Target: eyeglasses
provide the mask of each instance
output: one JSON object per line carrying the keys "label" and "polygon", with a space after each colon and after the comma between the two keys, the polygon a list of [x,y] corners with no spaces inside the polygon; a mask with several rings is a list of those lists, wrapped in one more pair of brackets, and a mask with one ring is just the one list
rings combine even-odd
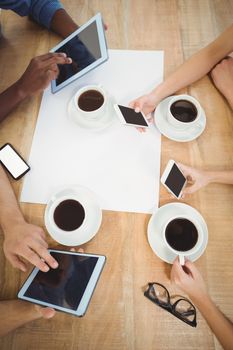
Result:
{"label": "eyeglasses", "polygon": [[171,303],[171,297],[167,289],[163,285],[159,283],[154,282],[152,283],[148,283],[148,287],[144,294],[150,300],[157,305],[166,310],[184,322],[193,327],[197,327],[196,316],[196,308],[188,299],[183,297],[178,299],[173,303]]}

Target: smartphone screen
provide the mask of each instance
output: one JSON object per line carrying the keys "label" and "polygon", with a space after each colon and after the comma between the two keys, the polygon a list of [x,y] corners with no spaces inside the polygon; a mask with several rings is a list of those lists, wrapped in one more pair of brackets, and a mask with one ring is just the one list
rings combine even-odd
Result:
{"label": "smartphone screen", "polygon": [[5,144],[0,150],[0,161],[6,169],[12,176],[14,179],[18,179],[24,175],[30,168],[28,165],[16,151],[10,144]]}
{"label": "smartphone screen", "polygon": [[186,181],[186,179],[175,163],[174,163],[164,183],[176,196],[177,197],[179,197],[180,193],[182,190]]}
{"label": "smartphone screen", "polygon": [[135,112],[135,110],[131,108],[119,105],[118,106],[118,107],[126,123],[129,124],[136,125],[134,126],[148,127],[148,124],[144,116],[141,112]]}

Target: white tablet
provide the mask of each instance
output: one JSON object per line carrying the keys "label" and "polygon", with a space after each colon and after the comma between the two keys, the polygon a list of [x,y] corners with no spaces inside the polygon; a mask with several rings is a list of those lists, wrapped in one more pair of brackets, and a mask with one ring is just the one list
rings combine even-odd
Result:
{"label": "white tablet", "polygon": [[86,23],[51,50],[49,52],[61,52],[66,53],[68,57],[72,58],[72,64],[59,65],[59,70],[60,72],[57,79],[52,81],[51,86],[53,94],[96,67],[108,59],[108,54],[105,36],[105,32],[101,15],[102,14],[98,13]]}
{"label": "white tablet", "polygon": [[50,249],[49,251],[54,258],[58,261],[59,265],[57,269],[51,269],[47,272],[41,272],[38,268],[34,268],[32,272],[22,287],[18,294],[18,298],[37,304],[44,306],[51,307],[57,310],[72,314],[80,317],[84,315],[89,303],[105,263],[106,257],[101,255],[97,255],[56,250]]}

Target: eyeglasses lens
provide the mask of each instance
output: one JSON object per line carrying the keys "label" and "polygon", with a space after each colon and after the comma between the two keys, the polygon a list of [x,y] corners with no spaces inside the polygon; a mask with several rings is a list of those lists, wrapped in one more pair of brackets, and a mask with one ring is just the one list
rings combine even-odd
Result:
{"label": "eyeglasses lens", "polygon": [[161,304],[167,305],[169,302],[169,297],[167,292],[166,289],[161,286],[157,284],[153,284],[150,289],[149,292],[151,298],[155,300],[159,301],[160,305]]}
{"label": "eyeglasses lens", "polygon": [[181,300],[176,304],[175,311],[178,313],[185,319],[191,322],[194,320],[195,316],[196,313],[194,308],[188,301],[184,300]]}

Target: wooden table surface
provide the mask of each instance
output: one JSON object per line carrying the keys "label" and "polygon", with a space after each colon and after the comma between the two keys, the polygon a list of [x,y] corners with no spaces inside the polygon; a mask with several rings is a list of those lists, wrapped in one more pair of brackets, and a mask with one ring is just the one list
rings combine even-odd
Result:
{"label": "wooden table surface", "polygon": [[[188,326],[163,310],[153,305],[143,296],[142,288],[149,280],[164,283],[173,294],[177,289],[169,283],[170,266],[154,255],[147,241],[147,227],[150,215],[104,211],[102,224],[98,236],[83,246],[87,253],[104,253],[107,257],[107,262],[87,312],[84,318],[77,318],[60,312],[51,320],[37,320],[0,339],[0,348],[20,350],[29,349],[37,350],[50,349],[142,350],[161,349],[221,349],[199,312],[197,329]],[[80,25],[100,10],[109,27],[106,38],[110,49],[165,50],[165,77],[192,54],[210,42],[231,24],[233,16],[233,0],[227,0],[133,0],[123,0],[83,1],[67,0],[62,1],[68,11]],[[210,295],[220,308],[229,318],[233,319],[233,233],[233,187],[225,185],[210,185],[183,201],[201,212],[207,223],[209,231],[209,244],[204,254],[196,263],[206,281]],[[199,81],[181,92],[188,93],[197,98],[205,109],[207,117],[206,131],[196,140],[185,144],[174,142],[162,136],[161,170],[170,158],[198,167],[205,167],[211,169],[233,169],[233,116],[228,104],[212,84],[207,76]],[[59,41],[58,37],[25,18],[21,18],[12,12],[2,11],[1,18],[3,36],[0,40],[0,91],[4,90],[22,74],[32,57],[45,53]],[[34,130],[42,96],[38,95],[23,102],[0,126],[0,145],[9,142],[16,146],[23,156],[28,159]],[[0,258],[0,299],[14,299],[26,275],[12,268],[5,258],[1,249]],[[44,227],[43,216],[44,206],[35,204],[21,204],[23,212],[28,221]],[[173,201],[162,187],[160,197],[160,206]],[[18,196],[23,182],[12,182]],[[48,236],[50,246],[56,245]],[[1,246],[4,240],[1,235]]]}

